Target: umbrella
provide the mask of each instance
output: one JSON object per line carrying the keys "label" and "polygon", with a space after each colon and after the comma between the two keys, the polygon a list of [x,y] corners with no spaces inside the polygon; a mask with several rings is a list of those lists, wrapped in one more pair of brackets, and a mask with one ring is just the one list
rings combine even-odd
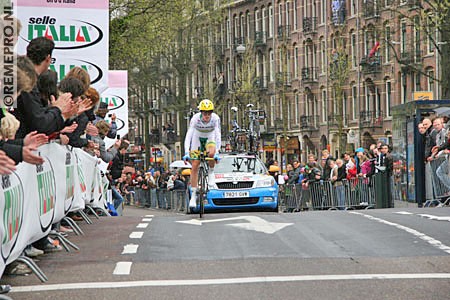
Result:
{"label": "umbrella", "polygon": [[191,164],[188,162],[186,162],[182,160],[178,160],[173,162],[168,166],[171,168],[192,168]]}

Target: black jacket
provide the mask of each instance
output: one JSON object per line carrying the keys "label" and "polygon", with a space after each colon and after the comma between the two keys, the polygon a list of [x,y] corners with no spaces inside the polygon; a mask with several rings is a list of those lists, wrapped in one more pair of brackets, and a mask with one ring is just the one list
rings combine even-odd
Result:
{"label": "black jacket", "polygon": [[76,129],[71,133],[66,134],[69,138],[69,145],[74,146],[72,147],[80,148],[84,147],[88,144],[88,140],[85,138],[81,138],[81,135],[83,135],[87,126],[89,119],[85,112],[81,114],[75,120],[75,121],[78,125]]}
{"label": "black jacket", "polygon": [[45,107],[41,101],[39,92],[35,86],[30,93],[26,92],[22,92],[17,99],[17,108],[13,111],[13,115],[20,121],[20,127],[16,134],[16,138],[24,138],[29,133],[36,130],[39,133],[50,134],[59,131],[65,127],[64,120],[58,107]]}
{"label": "black jacket", "polygon": [[111,167],[110,172],[111,175],[114,180],[120,178],[122,174],[122,171],[124,167],[124,158],[123,156],[119,151],[114,158],[113,158]]}
{"label": "black jacket", "polygon": [[14,160],[16,164],[22,162],[23,158],[22,156],[23,140],[13,140],[5,142],[6,141],[0,140],[0,150],[3,150],[8,156],[9,157]]}

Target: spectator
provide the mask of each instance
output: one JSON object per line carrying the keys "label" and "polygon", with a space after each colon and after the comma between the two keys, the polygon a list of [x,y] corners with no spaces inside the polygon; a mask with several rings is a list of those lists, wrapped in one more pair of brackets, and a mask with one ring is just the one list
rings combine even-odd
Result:
{"label": "spectator", "polygon": [[[99,121],[101,120],[105,120],[106,115],[109,111],[108,108],[108,104],[104,102],[100,102],[99,106],[96,112],[96,118],[94,122],[94,124]],[[117,133],[116,115],[114,114],[115,113],[111,114],[111,126],[109,131],[107,135],[107,137],[113,139],[116,137]]]}
{"label": "spectator", "polygon": [[[14,114],[21,123],[17,135],[18,138],[23,138],[30,132],[35,130],[40,133],[50,134],[59,131],[65,127],[65,121],[78,111],[73,103],[69,94],[63,94],[59,96],[57,100],[52,103],[53,107],[44,107],[41,101],[38,89],[36,85],[30,93],[22,92],[17,99],[17,107],[14,111]],[[49,67],[51,61],[51,57],[54,46],[54,42],[44,37],[39,37],[31,40],[27,48],[27,55],[34,65],[35,73],[40,74],[46,71]]]}

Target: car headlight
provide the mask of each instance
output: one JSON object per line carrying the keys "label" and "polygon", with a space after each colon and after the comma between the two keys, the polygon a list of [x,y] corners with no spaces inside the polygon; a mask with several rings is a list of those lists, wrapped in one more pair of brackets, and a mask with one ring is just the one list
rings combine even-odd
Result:
{"label": "car headlight", "polygon": [[262,180],[258,180],[257,183],[256,187],[271,187],[275,185],[275,181],[273,177],[271,176],[268,178],[266,178]]}

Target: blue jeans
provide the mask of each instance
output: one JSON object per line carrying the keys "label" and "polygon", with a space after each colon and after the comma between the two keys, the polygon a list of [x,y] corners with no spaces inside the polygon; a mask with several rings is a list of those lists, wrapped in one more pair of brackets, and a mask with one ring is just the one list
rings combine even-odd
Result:
{"label": "blue jeans", "polygon": [[111,185],[112,194],[112,198],[114,202],[114,208],[117,209],[122,203],[124,201],[122,196],[121,195],[116,189],[114,185]]}
{"label": "blue jeans", "polygon": [[342,185],[334,187],[336,190],[337,206],[339,210],[344,210],[345,208],[345,187]]}

